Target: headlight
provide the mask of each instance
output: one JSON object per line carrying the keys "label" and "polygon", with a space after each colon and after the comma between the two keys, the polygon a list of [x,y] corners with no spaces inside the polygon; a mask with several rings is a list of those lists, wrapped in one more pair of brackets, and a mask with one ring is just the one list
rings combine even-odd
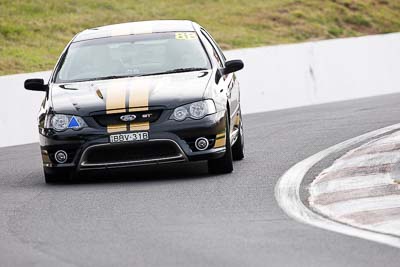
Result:
{"label": "headlight", "polygon": [[87,126],[86,122],[80,117],[78,116],[59,114],[55,114],[53,115],[49,115],[51,116],[48,121],[48,125],[46,125],[46,128],[51,128],[55,130],[56,131],[64,131],[67,129],[79,130]]}
{"label": "headlight", "polygon": [[174,119],[180,121],[181,121],[187,118],[188,114],[188,112],[186,108],[184,107],[179,107],[175,109],[173,115],[172,114],[173,118]]}
{"label": "headlight", "polygon": [[178,121],[182,121],[186,119],[187,118],[197,119],[201,119],[208,115],[212,114],[216,112],[216,108],[214,103],[213,100],[209,99],[208,100],[204,100],[181,106],[175,109],[173,113],[170,118],[171,119]]}
{"label": "headlight", "polygon": [[207,106],[205,102],[194,102],[196,103],[192,103],[189,107],[189,112],[192,117],[196,119],[199,119],[204,117],[207,111],[208,111]]}

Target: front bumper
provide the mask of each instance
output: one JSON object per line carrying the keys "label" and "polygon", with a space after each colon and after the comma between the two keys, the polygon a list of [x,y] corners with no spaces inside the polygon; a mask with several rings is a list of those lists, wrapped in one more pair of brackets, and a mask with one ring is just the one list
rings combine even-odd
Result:
{"label": "front bumper", "polygon": [[[40,129],[40,141],[44,168],[49,169],[55,169],[66,168],[78,171],[97,169],[103,169],[129,167],[156,164],[204,160],[219,158],[225,154],[225,146],[218,145],[215,141],[218,135],[225,132],[225,112],[221,111],[199,120],[188,119],[182,122],[165,119],[150,124],[149,135],[149,140],[126,143],[112,144],[109,141],[110,134],[105,127],[94,126],[77,131],[70,129],[64,132],[58,133],[48,130]],[[193,140],[199,137],[206,137],[211,141],[209,148],[203,151],[197,151],[193,146]],[[136,149],[135,145],[142,146],[148,157],[134,157],[130,158],[128,154]],[[62,164],[57,163],[54,155],[58,150],[63,150],[67,152],[68,160]],[[167,144],[173,152],[169,155],[161,151]],[[87,159],[90,154],[97,154],[96,161]],[[121,151],[120,155],[115,158],[110,158],[112,153],[116,154]],[[104,160],[101,160],[100,152],[104,154]]]}

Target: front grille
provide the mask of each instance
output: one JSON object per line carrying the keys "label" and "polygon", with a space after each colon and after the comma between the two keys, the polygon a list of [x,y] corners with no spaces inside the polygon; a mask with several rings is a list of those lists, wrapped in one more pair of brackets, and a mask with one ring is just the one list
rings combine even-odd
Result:
{"label": "front grille", "polygon": [[124,113],[113,114],[95,115],[93,117],[96,121],[99,124],[104,127],[123,123],[125,122],[121,120],[121,116],[126,115],[134,115],[137,117],[131,122],[136,123],[145,122],[149,122],[151,123],[157,121],[160,116],[162,112],[162,110],[146,110],[148,111],[143,111]]}
{"label": "front grille", "polygon": [[138,142],[132,143],[99,145],[90,147],[84,153],[81,165],[83,166],[110,165],[122,165],[126,164],[131,165],[151,162],[175,160],[179,159],[184,160],[184,156],[176,143],[168,140],[152,140],[150,141]]}

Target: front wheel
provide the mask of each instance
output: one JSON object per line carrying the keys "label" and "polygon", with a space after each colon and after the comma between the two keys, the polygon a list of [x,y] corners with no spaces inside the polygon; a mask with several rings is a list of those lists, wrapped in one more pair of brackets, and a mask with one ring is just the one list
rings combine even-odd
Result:
{"label": "front wheel", "polygon": [[223,157],[217,159],[213,159],[208,161],[208,169],[209,173],[216,174],[222,174],[231,173],[233,170],[233,166],[232,149],[230,141],[230,127],[228,119],[226,119],[226,126],[225,137],[226,143],[225,148],[226,146],[226,151]]}

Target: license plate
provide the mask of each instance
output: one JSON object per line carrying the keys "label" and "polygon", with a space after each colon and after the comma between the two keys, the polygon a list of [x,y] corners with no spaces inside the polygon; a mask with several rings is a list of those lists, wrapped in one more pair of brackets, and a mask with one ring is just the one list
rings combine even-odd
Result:
{"label": "license plate", "polygon": [[148,140],[149,138],[148,132],[135,132],[133,133],[128,133],[120,134],[110,135],[110,142],[113,143],[130,142],[135,141]]}

